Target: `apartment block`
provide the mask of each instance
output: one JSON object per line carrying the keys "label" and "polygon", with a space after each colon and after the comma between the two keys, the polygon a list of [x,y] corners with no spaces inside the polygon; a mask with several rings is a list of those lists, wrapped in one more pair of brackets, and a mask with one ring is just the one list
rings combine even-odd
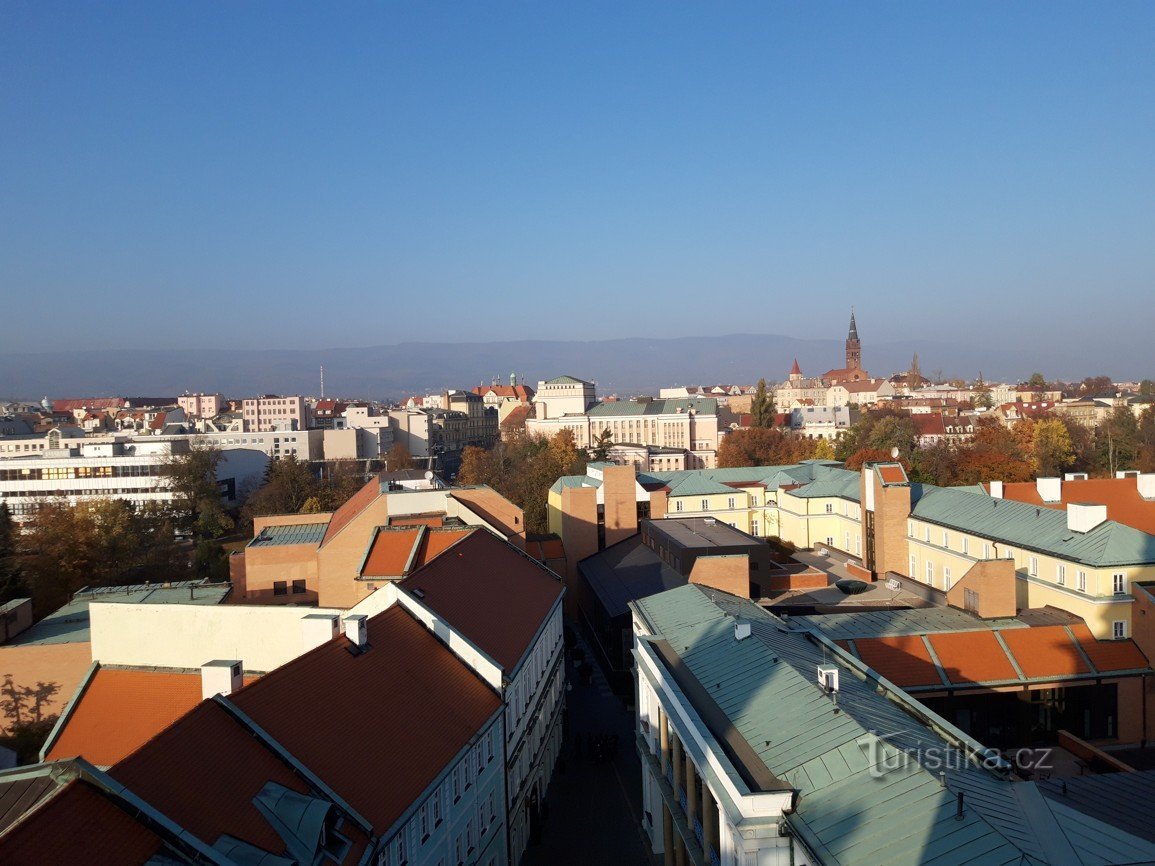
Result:
{"label": "apartment block", "polygon": [[310,415],[305,399],[301,396],[264,395],[260,397],[244,399],[242,405],[243,428],[245,432],[302,431],[310,427]]}
{"label": "apartment block", "polygon": [[177,398],[177,404],[189,418],[196,418],[209,419],[218,417],[227,407],[222,394],[206,394],[202,393],[190,394],[185,393]]}

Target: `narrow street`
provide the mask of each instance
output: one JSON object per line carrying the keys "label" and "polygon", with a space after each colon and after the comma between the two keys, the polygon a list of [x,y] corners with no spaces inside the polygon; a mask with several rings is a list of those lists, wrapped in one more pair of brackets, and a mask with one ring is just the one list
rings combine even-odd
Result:
{"label": "narrow street", "polygon": [[[568,719],[566,746],[546,799],[547,810],[539,843],[530,845],[523,860],[524,866],[554,866],[560,864],[601,864],[649,866],[659,861],[647,852],[640,826],[641,812],[640,765],[634,749],[633,715],[611,691],[595,662],[590,684],[586,685],[570,659],[567,670],[572,689],[567,695]],[[612,737],[617,734],[616,754]],[[587,666],[593,654],[586,652]],[[578,736],[582,741],[580,748],[575,744]],[[596,745],[601,737],[602,747]]]}

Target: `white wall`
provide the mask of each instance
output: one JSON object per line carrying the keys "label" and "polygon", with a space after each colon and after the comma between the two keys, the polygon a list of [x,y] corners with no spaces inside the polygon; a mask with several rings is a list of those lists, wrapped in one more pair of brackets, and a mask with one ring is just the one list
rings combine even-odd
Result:
{"label": "white wall", "polygon": [[216,659],[234,659],[242,661],[245,671],[267,672],[300,655],[306,648],[302,635],[301,618],[314,614],[344,615],[341,609],[267,606],[220,605],[214,606],[135,604],[99,602],[90,605],[92,659],[105,664],[186,668],[199,668],[204,662]]}

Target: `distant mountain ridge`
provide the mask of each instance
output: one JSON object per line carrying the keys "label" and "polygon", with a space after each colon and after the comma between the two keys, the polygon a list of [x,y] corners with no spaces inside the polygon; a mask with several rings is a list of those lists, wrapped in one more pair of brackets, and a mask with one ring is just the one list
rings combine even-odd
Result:
{"label": "distant mountain ridge", "polygon": [[[677,385],[752,384],[760,377],[782,381],[796,356],[805,375],[818,375],[845,363],[842,340],[817,340],[775,335],[735,334],[723,336],[566,341],[525,340],[461,343],[407,343],[358,348],[282,350],[200,350],[196,349],[61,351],[27,354],[0,354],[0,399],[21,399],[149,393],[218,392],[237,398],[263,393],[320,394],[320,366],[324,365],[327,396],[382,399],[455,387],[469,388],[492,379],[507,383],[511,371],[535,387],[538,380],[566,374],[597,382],[600,395],[655,393],[659,387]],[[877,377],[907,370],[916,351],[924,374],[941,369],[948,375],[972,378],[981,370],[987,379],[1025,378],[1032,370],[1079,377],[1100,371],[1066,371],[1054,365],[1072,366],[1069,356],[1029,359],[1014,355],[1016,347],[963,345],[917,340],[873,344],[867,336],[863,341],[863,366]]]}

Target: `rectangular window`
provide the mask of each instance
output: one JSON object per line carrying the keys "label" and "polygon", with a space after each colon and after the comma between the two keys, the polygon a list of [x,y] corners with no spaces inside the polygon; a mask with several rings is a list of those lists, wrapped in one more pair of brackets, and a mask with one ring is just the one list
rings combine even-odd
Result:
{"label": "rectangular window", "polygon": [[1126,621],[1113,621],[1113,630],[1112,634],[1114,639],[1126,639]]}
{"label": "rectangular window", "polygon": [[1029,559],[1028,572],[1030,576],[1038,576],[1038,558],[1032,555]]}
{"label": "rectangular window", "polygon": [[944,585],[944,589],[947,590],[951,589],[952,575],[950,566],[944,566],[943,573]]}
{"label": "rectangular window", "polygon": [[430,834],[429,817],[429,804],[427,803],[422,805],[419,811],[419,823],[422,845],[428,839]]}
{"label": "rectangular window", "polygon": [[926,565],[926,581],[929,585],[933,585],[934,577],[934,567],[933,562],[927,560]]}
{"label": "rectangular window", "polygon": [[945,529],[942,534],[942,546],[945,548],[949,548],[949,534]]}
{"label": "rectangular window", "polygon": [[1058,585],[1065,586],[1066,582],[1066,568],[1064,564],[1058,564],[1056,568],[1056,578]]}
{"label": "rectangular window", "polygon": [[990,557],[991,550],[989,542],[983,542],[983,559],[989,559]]}
{"label": "rectangular window", "polygon": [[759,535],[759,521],[755,519],[756,520],[752,520],[751,527],[751,534],[756,536]]}
{"label": "rectangular window", "polygon": [[826,503],[825,506],[825,513],[832,514],[834,509],[832,503]]}
{"label": "rectangular window", "polygon": [[756,495],[751,495],[751,505],[756,507],[758,504],[758,496]]}
{"label": "rectangular window", "polygon": [[913,521],[908,521],[908,536],[912,538],[915,536],[915,529]]}
{"label": "rectangular window", "polygon": [[681,500],[677,500],[675,509],[678,513],[683,511],[683,503]]}
{"label": "rectangular window", "polygon": [[295,579],[292,583],[292,592],[295,594],[301,594],[306,592],[306,581],[303,579]]}
{"label": "rectangular window", "polygon": [[736,506],[736,497],[729,497],[727,501],[729,509],[734,509]]}
{"label": "rectangular window", "polygon": [[910,563],[909,574],[912,578],[916,576],[917,572],[917,560],[915,555],[911,553],[910,558]]}
{"label": "rectangular window", "polygon": [[969,540],[965,535],[961,539],[961,546],[963,554],[969,554]]}
{"label": "rectangular window", "polygon": [[1113,582],[1113,594],[1118,595],[1122,595],[1126,593],[1126,581],[1124,573],[1115,573],[1112,578]]}
{"label": "rectangular window", "polygon": [[287,585],[286,581],[274,581],[273,586],[273,593],[275,596],[287,594]]}
{"label": "rectangular window", "polygon": [[930,526],[926,526],[924,532],[924,540],[929,543],[931,539],[931,530]]}
{"label": "rectangular window", "polygon": [[442,820],[442,803],[441,786],[434,793],[431,799],[431,812],[434,828],[440,825]]}
{"label": "rectangular window", "polygon": [[701,511],[705,511],[709,509],[709,499],[701,499]]}
{"label": "rectangular window", "polygon": [[1081,592],[1086,592],[1086,572],[1080,569],[1077,574],[1077,582],[1076,589]]}

